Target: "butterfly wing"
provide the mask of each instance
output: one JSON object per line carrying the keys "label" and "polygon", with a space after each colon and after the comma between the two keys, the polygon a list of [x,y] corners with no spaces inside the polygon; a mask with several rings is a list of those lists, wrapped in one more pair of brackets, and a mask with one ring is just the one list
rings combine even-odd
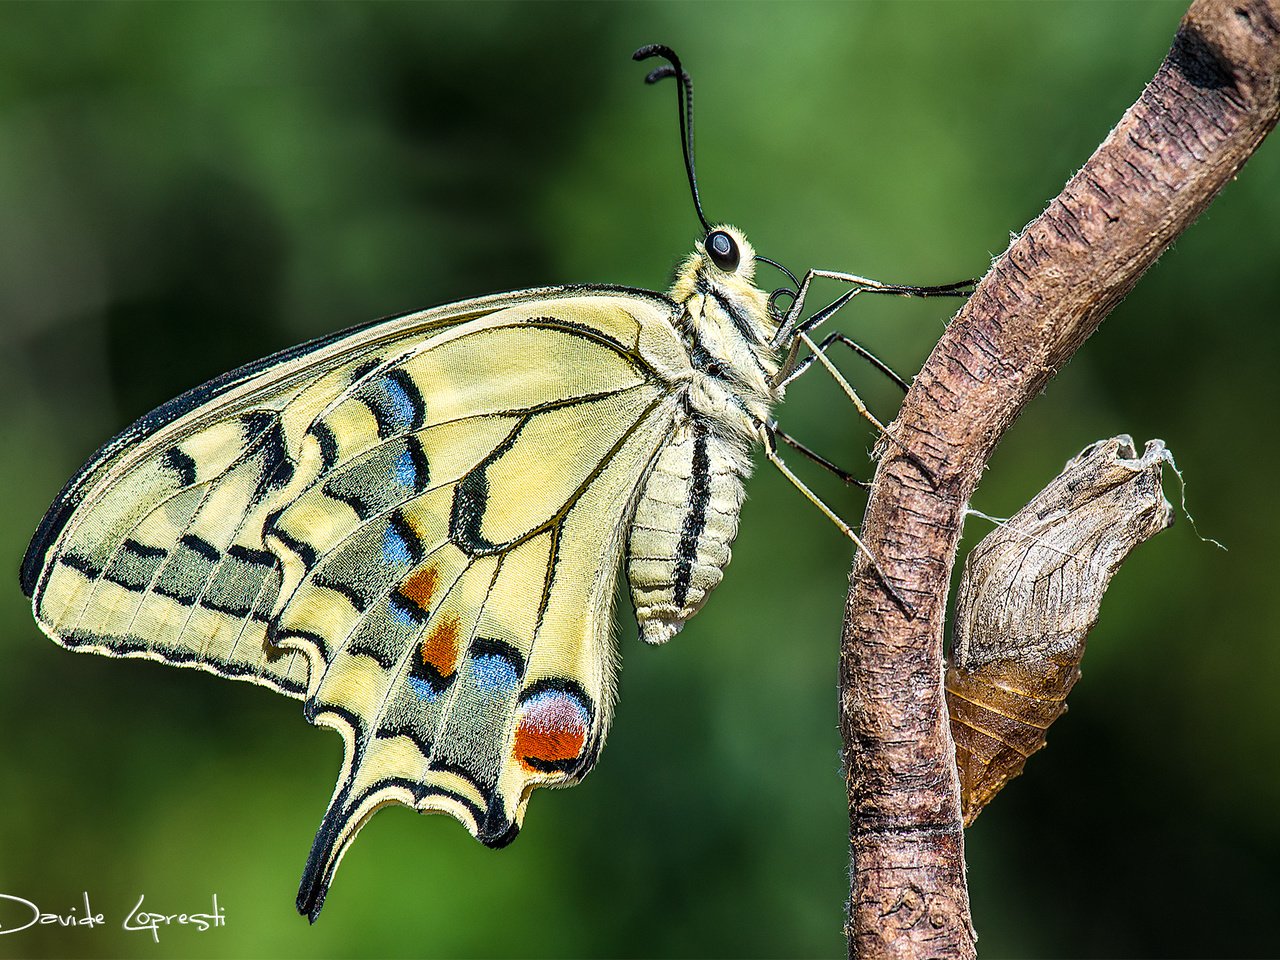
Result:
{"label": "butterfly wing", "polygon": [[155,659],[253,681],[304,700],[307,719],[343,734],[343,770],[304,871],[298,909],[315,918],[343,852],[369,815],[388,802],[452,814],[486,845],[501,846],[515,837],[532,788],[576,783],[595,763],[612,711],[614,670],[610,625],[616,570],[637,493],[679,414],[675,385],[688,375],[688,361],[672,326],[674,304],[657,294],[603,287],[551,289],[473,301],[356,329],[244,368],[161,407],[103,448],[57,498],[23,562],[23,581],[42,629],[68,649]]}

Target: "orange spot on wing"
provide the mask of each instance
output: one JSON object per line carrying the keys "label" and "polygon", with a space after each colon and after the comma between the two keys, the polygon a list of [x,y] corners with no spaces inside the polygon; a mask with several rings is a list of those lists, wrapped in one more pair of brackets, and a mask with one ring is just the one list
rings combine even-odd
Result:
{"label": "orange spot on wing", "polygon": [[439,572],[433,567],[425,567],[414,571],[398,589],[401,594],[416,604],[424,611],[428,610],[439,584]]}
{"label": "orange spot on wing", "polygon": [[570,694],[555,690],[546,690],[526,700],[516,729],[514,747],[515,753],[528,767],[545,770],[557,764],[575,760],[581,755],[588,731],[586,714],[580,701]]}
{"label": "orange spot on wing", "polygon": [[421,655],[424,662],[437,670],[442,677],[449,677],[455,672],[458,656],[459,624],[456,617],[446,617],[432,629],[423,641],[421,647]]}
{"label": "orange spot on wing", "polygon": [[548,763],[576,759],[581,753],[585,740],[585,732],[582,728],[570,729],[541,729],[522,722],[517,728],[515,739],[515,752],[520,758]]}

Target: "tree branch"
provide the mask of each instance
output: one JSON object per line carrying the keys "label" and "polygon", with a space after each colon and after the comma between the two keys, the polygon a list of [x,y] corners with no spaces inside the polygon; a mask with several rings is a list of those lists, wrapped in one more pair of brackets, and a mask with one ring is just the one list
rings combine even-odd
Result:
{"label": "tree branch", "polygon": [[1280,113],[1280,0],[1195,0],[1154,79],[1083,168],[997,261],[926,361],[890,430],[899,443],[888,444],[877,471],[861,534],[898,591],[917,613],[910,621],[888,596],[861,555],[852,572],[840,659],[839,694],[849,804],[853,866],[847,931],[850,954],[860,957],[973,957],[976,951],[966,883],[958,781],[943,697],[943,623],[947,591],[966,506],[998,441],[1024,408],[1175,238],[1198,217],[1274,126]]}

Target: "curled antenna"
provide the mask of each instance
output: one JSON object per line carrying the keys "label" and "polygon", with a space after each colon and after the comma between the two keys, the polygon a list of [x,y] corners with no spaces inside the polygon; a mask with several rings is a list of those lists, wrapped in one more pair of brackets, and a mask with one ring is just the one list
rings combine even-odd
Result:
{"label": "curled antenna", "polygon": [[772,291],[767,300],[767,308],[770,315],[781,326],[786,314],[779,305],[778,301],[785,296],[788,300],[788,309],[793,305],[798,294],[797,290],[785,287],[781,287]]}
{"label": "curled antenna", "polygon": [[755,258],[758,261],[769,264],[785,274],[791,280],[793,287],[792,296],[798,296],[798,290],[800,286],[800,282],[796,276],[786,267],[780,263],[764,256],[757,254]]}
{"label": "curled antenna", "polygon": [[783,287],[773,290],[767,300],[767,308],[769,313],[780,325],[785,318],[785,314],[778,305],[778,300],[783,297],[788,298],[790,308],[799,296],[800,282],[796,276],[786,267],[780,263],[764,256],[757,254],[756,259],[772,266],[787,276],[793,285],[789,288]]}
{"label": "curled antenna", "polygon": [[645,83],[652,84],[667,77],[675,77],[679,83],[677,92],[682,146],[686,169],[696,212],[705,230],[710,233],[711,226],[704,214],[699,195],[693,157],[693,95],[691,78],[683,68],[678,57],[670,47],[660,44],[650,44],[635,50],[633,60],[640,61],[656,56],[666,59],[670,63],[652,70],[645,78]]}

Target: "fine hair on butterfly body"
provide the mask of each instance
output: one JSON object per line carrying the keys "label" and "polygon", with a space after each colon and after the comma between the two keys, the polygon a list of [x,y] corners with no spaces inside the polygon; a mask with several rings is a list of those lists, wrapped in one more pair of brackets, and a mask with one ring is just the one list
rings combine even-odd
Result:
{"label": "fine hair on butterfly body", "polygon": [[[807,334],[859,292],[954,296],[962,287],[892,287],[849,275],[811,271],[791,289],[768,295],[753,282],[759,257],[739,229],[707,223],[698,200],[691,153],[691,85],[672,51],[648,46],[635,55],[669,61],[647,79],[677,78],[686,166],[705,235],[682,265],[669,295],[607,285],[548,287],[454,303],[330,335],[230,372],[163,405],[106,443],[64,487],[41,522],[21,566],[21,581],[42,631],[69,650],[154,660],[253,682],[302,700],[308,721],[340,732],[344,762],[303,873],[296,906],[314,922],[351,839],[378,808],[391,803],[453,815],[483,844],[500,848],[516,837],[533,789],[574,784],[594,766],[613,712],[616,667],[611,628],[617,571],[623,562],[643,640],[663,643],[700,609],[728,563],[755,444],[817,503],[776,454],[771,412],[787,385],[813,362],[796,360],[802,344],[828,365]],[[828,308],[800,322],[809,282],[830,276],[855,286]],[[785,315],[771,307],[784,291],[793,302]]]}

